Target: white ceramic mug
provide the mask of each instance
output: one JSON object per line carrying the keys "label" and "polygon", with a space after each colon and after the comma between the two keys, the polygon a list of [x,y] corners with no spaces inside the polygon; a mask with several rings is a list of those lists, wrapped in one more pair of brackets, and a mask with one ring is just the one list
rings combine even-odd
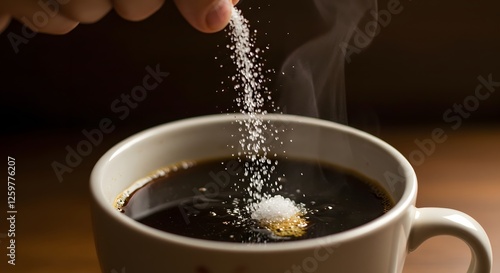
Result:
{"label": "white ceramic mug", "polygon": [[377,181],[390,193],[397,205],[382,216],[357,228],[324,237],[299,241],[267,244],[243,244],[202,240],[163,232],[142,224],[116,211],[113,206],[114,199],[133,182],[162,167],[186,160],[196,160],[223,157],[235,152],[228,144],[239,141],[230,135],[237,133],[240,126],[235,120],[247,117],[237,114],[223,114],[182,120],[155,127],[132,136],[112,148],[98,161],[91,175],[92,213],[96,247],[103,273],[285,273],[314,272],[321,273],[334,272],[357,273],[402,273],[406,255],[430,237],[442,234],[452,235],[463,240],[471,247],[472,259],[468,273],[490,273],[492,262],[491,246],[485,231],[473,218],[459,211],[442,208],[416,208],[417,180],[414,171],[408,161],[397,151],[389,145],[375,137],[355,129],[324,120],[288,115],[266,115],[263,119],[268,120],[278,128],[286,128],[285,137],[294,141],[286,141],[279,149],[285,150],[288,157],[320,160],[353,170]]}

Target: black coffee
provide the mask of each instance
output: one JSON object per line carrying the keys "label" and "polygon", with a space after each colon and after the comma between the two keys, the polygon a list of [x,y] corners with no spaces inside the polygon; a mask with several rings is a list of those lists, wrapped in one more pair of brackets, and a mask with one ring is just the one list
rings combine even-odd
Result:
{"label": "black coffee", "polygon": [[[389,195],[376,183],[358,175],[324,163],[280,158],[270,180],[281,184],[282,190],[271,195],[281,195],[304,205],[306,212],[303,216],[308,224],[303,235],[299,237],[286,237],[278,236],[250,217],[250,213],[245,209],[247,196],[245,190],[249,183],[245,180],[243,163],[234,159],[214,160],[193,163],[189,166],[175,166],[169,169],[165,175],[154,179],[143,187],[133,193],[122,208],[122,212],[141,223],[163,231],[200,239],[246,243],[292,241],[325,236],[358,227],[382,215],[394,205]],[[264,187],[263,191],[270,190]]]}

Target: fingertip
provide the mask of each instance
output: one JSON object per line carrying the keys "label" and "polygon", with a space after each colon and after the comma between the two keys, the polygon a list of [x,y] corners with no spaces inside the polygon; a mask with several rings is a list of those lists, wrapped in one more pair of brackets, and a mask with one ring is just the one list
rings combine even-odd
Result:
{"label": "fingertip", "polygon": [[51,26],[38,29],[34,30],[35,31],[41,33],[56,35],[63,35],[67,34],[76,28],[79,24],[79,22],[74,22],[70,23],[61,25],[55,25],[57,26],[51,25]]}
{"label": "fingertip", "polygon": [[140,21],[146,19],[160,9],[164,3],[164,0],[150,0],[146,1],[126,0],[113,0],[114,10],[123,18],[132,21]]}
{"label": "fingertip", "polygon": [[[64,35],[70,32],[76,28],[80,23],[75,21],[73,21],[73,22],[64,26],[53,28],[47,32],[46,33],[54,34],[59,35]],[[42,32],[44,32],[43,30]]]}
{"label": "fingertip", "polygon": [[210,33],[217,32],[221,30],[226,27],[229,22],[231,16],[232,8],[231,0],[219,0],[210,8],[205,18],[206,25],[206,29],[204,32]]}
{"label": "fingertip", "polygon": [[79,22],[70,19],[64,16],[56,15],[47,22],[43,24],[38,24],[29,20],[24,16],[20,18],[15,18],[21,22],[34,32],[49,34],[61,35],[69,33],[71,31],[79,25]]}
{"label": "fingertip", "polygon": [[102,19],[112,8],[111,1],[93,1],[74,1],[70,2],[66,5],[62,6],[61,8],[63,15],[72,20],[83,23],[94,23]]}
{"label": "fingertip", "polygon": [[198,31],[206,33],[213,33],[222,30],[228,23],[230,19],[232,10],[232,0],[206,0],[202,1],[196,0],[174,0],[178,9],[187,22]]}

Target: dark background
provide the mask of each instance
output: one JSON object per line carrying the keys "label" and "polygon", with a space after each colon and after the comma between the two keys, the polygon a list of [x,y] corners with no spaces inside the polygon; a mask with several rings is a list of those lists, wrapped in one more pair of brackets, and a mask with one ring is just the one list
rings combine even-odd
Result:
{"label": "dark background", "polygon": [[[39,34],[20,45],[17,55],[6,36],[9,32],[21,34],[21,25],[15,21],[0,35],[0,90],[2,97],[0,108],[3,119],[2,131],[7,134],[38,129],[95,126],[103,118],[117,116],[110,108],[111,102],[141,83],[147,66],[159,66],[171,75],[139,104],[122,123],[144,128],[171,120],[191,116],[237,110],[231,107],[234,96],[231,92],[215,92],[221,89],[220,82],[233,72],[225,45],[229,42],[225,33],[203,34],[192,29],[178,13],[173,4],[168,1],[161,10],[145,21],[136,23],[125,21],[112,12],[98,23],[79,26],[67,35],[58,36]],[[353,126],[371,128],[386,124],[405,124],[419,122],[442,122],[443,112],[473,93],[478,82],[477,77],[492,75],[493,80],[500,81],[500,17],[498,1],[400,1],[404,11],[392,17],[390,22],[364,51],[352,56],[352,62],[346,65],[347,101],[350,121]],[[269,43],[270,49],[264,54],[268,68],[278,69],[286,54],[321,31],[321,27],[316,21],[317,15],[311,6],[303,2],[262,4],[261,10],[254,9],[260,3],[243,1],[240,6],[259,33],[257,42],[262,48]],[[498,122],[500,115],[500,96],[494,93],[468,118],[468,122]],[[381,0],[378,9],[386,9],[387,3]]]}

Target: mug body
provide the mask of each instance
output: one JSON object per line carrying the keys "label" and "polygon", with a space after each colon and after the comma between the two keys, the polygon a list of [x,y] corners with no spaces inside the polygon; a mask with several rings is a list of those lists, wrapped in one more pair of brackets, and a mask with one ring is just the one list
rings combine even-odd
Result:
{"label": "mug body", "polygon": [[98,161],[91,175],[92,214],[96,248],[102,272],[195,273],[260,273],[295,272],[401,273],[408,248],[408,240],[416,210],[415,205],[417,186],[415,174],[407,160],[391,146],[371,135],[346,126],[318,119],[288,115],[266,115],[262,117],[265,122],[271,124],[279,133],[279,140],[269,134],[267,144],[280,155],[285,151],[287,157],[327,162],[352,171],[375,181],[388,192],[395,202],[395,206],[382,216],[363,225],[343,232],[319,238],[290,242],[262,244],[242,244],[212,241],[190,238],[164,232],[144,225],[118,212],[113,206],[114,199],[134,182],[163,167],[185,161],[230,157],[238,146],[240,121],[249,117],[238,114],[222,114],[182,120],[155,127],[132,136],[113,147]]}

